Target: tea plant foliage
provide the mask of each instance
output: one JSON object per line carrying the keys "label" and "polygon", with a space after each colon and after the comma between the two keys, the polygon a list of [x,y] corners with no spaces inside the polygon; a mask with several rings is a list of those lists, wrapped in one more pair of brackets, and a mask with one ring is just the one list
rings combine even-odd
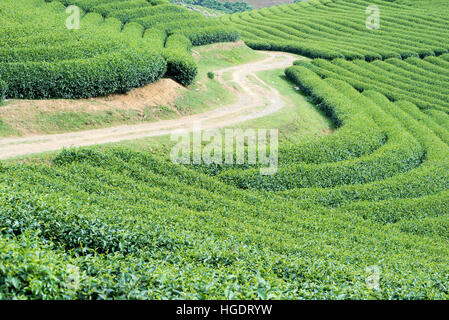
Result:
{"label": "tea plant foliage", "polygon": [[[356,15],[368,2],[339,0],[313,1],[265,9],[221,18],[239,27],[244,39],[253,47],[298,52],[316,59],[298,61],[284,72],[287,78],[335,123],[336,132],[304,140],[293,138],[280,140],[278,172],[272,176],[260,176],[259,165],[223,166],[171,164],[166,153],[136,152],[124,147],[95,147],[64,150],[48,161],[16,162],[0,165],[0,299],[449,299],[449,134],[447,38],[441,33],[448,18],[431,0],[420,13],[411,14],[411,1],[372,1],[385,9],[385,32],[377,34],[360,29],[355,33]],[[196,68],[188,53],[192,45],[224,40],[229,36],[214,19],[208,28],[196,28],[203,19],[191,20],[191,15],[163,1],[124,1],[76,0],[63,2],[80,6],[88,13],[83,16],[85,30],[53,32],[48,53],[40,44],[48,36],[15,26],[6,0],[1,3],[3,27],[1,33],[0,91],[13,96],[38,96],[57,92],[71,95],[89,90],[105,92],[142,84],[165,73],[185,83],[192,81]],[[18,16],[32,18],[23,12],[64,12],[62,3],[14,0]],[[367,284],[374,266],[380,280],[375,289]],[[419,34],[410,30],[410,18],[424,26]],[[82,72],[76,76],[67,71],[72,61]],[[91,44],[66,50],[63,42]],[[317,21],[328,15],[332,18],[318,27]],[[36,44],[20,51],[17,43]],[[62,73],[52,86],[45,81]],[[110,77],[102,76],[101,69],[111,72]],[[373,43],[360,41],[367,34]],[[89,82],[93,74],[101,82]],[[50,24],[41,22],[42,30]]]}

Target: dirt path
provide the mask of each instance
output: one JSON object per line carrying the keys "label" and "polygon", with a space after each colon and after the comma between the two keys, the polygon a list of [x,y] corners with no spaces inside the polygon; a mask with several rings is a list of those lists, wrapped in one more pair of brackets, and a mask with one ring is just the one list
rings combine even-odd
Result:
{"label": "dirt path", "polygon": [[[180,129],[186,129],[191,130],[194,123],[201,123],[201,129],[221,128],[268,115],[277,111],[284,107],[285,103],[277,90],[258,78],[256,73],[260,71],[279,69],[289,67],[299,57],[287,53],[277,52],[266,52],[268,58],[254,62],[219,70],[215,72],[218,81],[236,93],[238,99],[236,103],[206,112],[176,119],[136,125],[130,125],[68,133],[45,135],[38,135],[16,138],[8,138],[0,139],[0,159],[6,159],[31,154],[57,150],[67,147],[76,147],[130,140],[147,137],[165,135]],[[225,74],[230,80],[222,80]]]}

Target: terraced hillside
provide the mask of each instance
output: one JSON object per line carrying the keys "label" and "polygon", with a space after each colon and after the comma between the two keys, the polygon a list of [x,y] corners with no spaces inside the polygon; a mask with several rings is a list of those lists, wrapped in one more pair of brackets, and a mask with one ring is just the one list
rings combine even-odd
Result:
{"label": "terraced hillside", "polygon": [[422,109],[432,109],[449,112],[449,54],[444,54],[438,57],[430,56],[423,59],[416,57],[412,57],[405,59],[392,58],[382,61],[378,60],[371,62],[367,62],[363,60],[348,61],[343,59],[336,59],[331,61],[322,59],[316,59],[309,63],[305,63],[297,60],[296,64],[304,66],[312,70],[324,78],[330,77],[346,81],[359,91],[374,90],[381,92],[391,100],[407,100],[414,103]]}
{"label": "terraced hillside", "polygon": [[148,41],[144,41],[139,33],[130,25],[121,32],[121,22],[116,19],[104,19],[100,15],[91,13],[84,16],[81,23],[82,28],[73,32],[67,29],[65,7],[59,2],[48,4],[40,0],[22,1],[4,0],[0,5],[2,27],[0,31],[0,76],[7,86],[6,96],[10,98],[34,98],[57,97],[71,98],[103,95],[113,92],[122,92],[153,81],[165,74],[166,64],[162,57]]}
{"label": "terraced hillside", "polygon": [[226,27],[218,26],[197,13],[164,1],[63,1],[64,5],[75,4],[84,9],[79,30],[69,30],[66,26],[67,15],[61,2],[56,1],[47,3],[43,0],[19,1],[4,0],[0,5],[1,12],[0,21],[4,27],[0,31],[0,73],[2,80],[0,84],[0,97],[33,99],[40,98],[77,98],[98,96],[116,92],[124,92],[154,81],[165,75],[172,77],[182,84],[190,84],[196,76],[197,66],[190,53],[192,43],[196,45],[237,39],[239,34]]}
{"label": "terraced hillside", "polygon": [[[449,139],[447,130],[407,101],[393,103],[375,91],[358,92],[342,81],[330,79],[323,80],[307,68],[295,66],[286,73],[333,114],[340,127],[334,135],[306,143],[284,144],[278,176],[263,179],[252,169],[225,169],[218,173],[205,173],[209,168],[180,167],[154,155],[121,149],[105,151],[85,150],[62,152],[51,164],[13,165],[2,169],[0,219],[2,238],[1,252],[4,263],[2,297],[141,298],[389,298],[447,298],[446,281],[448,270],[447,227],[448,199]],[[366,266],[377,265],[382,273],[380,289],[372,290],[365,285]],[[73,270],[77,270],[78,286],[71,285]]]}
{"label": "terraced hillside", "polygon": [[438,10],[447,10],[447,1],[443,0],[395,0],[395,2],[399,4],[403,4],[418,8],[427,8],[427,10],[430,6],[433,8],[438,8]]}
{"label": "terraced hillside", "polygon": [[[148,152],[133,151],[128,148],[97,147],[65,150],[53,157],[27,162],[10,162],[0,167],[0,298],[151,299],[448,299],[449,249],[449,163],[448,62],[447,15],[438,9],[440,1],[430,2],[421,11],[412,10],[410,3],[373,0],[385,14],[379,30],[366,31],[364,9],[371,1],[323,0],[229,16],[223,20],[238,27],[246,41],[253,46],[302,53],[318,59],[296,63],[285,71],[287,77],[331,118],[336,128],[334,133],[303,140],[300,134],[281,138],[278,172],[271,176],[260,176],[260,164],[235,166],[215,165],[179,166],[169,161],[169,144]],[[378,270],[379,284],[373,288],[366,283],[374,268]]]}
{"label": "terraced hillside", "polygon": [[[374,60],[372,59],[401,58],[417,55],[421,57],[449,52],[449,40],[447,36],[449,18],[439,10],[439,7],[416,8],[394,2],[378,0],[372,1],[357,0],[353,1],[345,0],[313,0],[290,5],[284,5],[221,17],[223,23],[232,25],[238,29],[246,43],[252,48],[293,52],[313,58],[324,58],[329,59],[338,58]],[[377,5],[381,13],[380,28],[376,30],[371,30],[366,27],[366,9],[371,5]]]}
{"label": "terraced hillside", "polygon": [[197,66],[191,55],[190,50],[192,45],[202,45],[211,43],[237,40],[240,36],[232,27],[219,24],[212,20],[204,17],[201,13],[189,10],[184,7],[172,4],[167,0],[63,0],[64,5],[76,5],[88,12],[100,13],[103,17],[119,19],[124,25],[132,25],[143,34],[145,40],[151,41],[152,45],[160,50],[167,62],[167,75],[184,85],[192,84],[197,73]]}
{"label": "terraced hillside", "polygon": [[141,24],[145,30],[157,29],[165,32],[169,35],[181,33],[187,37],[191,41],[193,45],[200,45],[222,41],[232,40],[236,40],[236,34],[234,30],[216,23],[214,20],[205,18],[201,13],[189,10],[181,6],[171,4],[166,0],[65,0],[61,1],[66,5],[76,5],[89,12],[95,12],[107,17],[114,17],[125,23],[133,22]]}

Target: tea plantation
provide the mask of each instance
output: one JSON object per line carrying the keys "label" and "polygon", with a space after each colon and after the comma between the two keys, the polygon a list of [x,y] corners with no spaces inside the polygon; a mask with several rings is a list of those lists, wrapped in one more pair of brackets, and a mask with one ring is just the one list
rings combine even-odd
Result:
{"label": "tea plantation", "polygon": [[322,59],[316,59],[309,63],[305,63],[301,61],[295,63],[301,65],[312,70],[324,78],[328,77],[337,78],[350,84],[359,91],[363,91],[373,89],[385,94],[390,100],[407,100],[414,103],[422,109],[428,109],[439,110],[445,112],[449,111],[449,88],[448,84],[449,70],[449,54],[444,54],[438,57],[429,56],[422,59],[417,57],[412,57],[405,59],[392,58],[382,61],[378,60],[371,62],[367,62],[364,60],[357,60],[349,61],[342,59],[335,59],[331,61]]}
{"label": "tea plantation", "polygon": [[[4,0],[0,5],[2,29],[0,31],[0,78],[0,97],[33,99],[48,98],[80,98],[100,96],[118,92],[124,92],[157,80],[166,74],[184,85],[190,84],[196,76],[197,66],[190,53],[191,46],[222,41],[235,41],[239,35],[230,28],[217,26],[198,13],[170,4],[164,0],[145,1],[61,1],[46,2],[42,0]],[[67,29],[66,24],[67,16],[64,5],[76,4],[83,10],[79,29]]]}
{"label": "tea plantation", "polygon": [[[64,17],[64,6],[56,2],[5,0],[0,5],[2,28],[0,32],[0,91],[11,97],[81,96],[122,90],[155,80],[167,72],[183,78],[184,62],[178,65],[175,60],[193,45],[234,39],[236,27],[248,45],[257,48],[295,52],[315,59],[297,61],[284,75],[330,117],[337,128],[334,133],[307,140],[280,140],[279,169],[274,176],[261,176],[257,166],[181,166],[170,163],[167,154],[132,151],[124,147],[66,149],[48,161],[12,162],[0,166],[0,299],[374,299],[449,299],[449,286],[449,58],[448,17],[438,0],[425,2],[401,1],[322,0],[274,7],[207,20],[168,4],[135,0],[129,1],[72,0],[63,3],[80,5],[86,12],[81,30],[66,33],[53,17],[30,27],[34,12]],[[380,30],[365,29],[365,7],[377,3],[382,13]],[[379,271],[379,285],[373,288],[366,284],[373,266]],[[18,18],[24,22],[24,28],[13,27]],[[166,12],[158,20],[156,10]],[[73,43],[73,49],[67,50],[67,43]]]}
{"label": "tea plantation", "polygon": [[[223,23],[231,25],[237,28],[248,45],[255,49],[286,51],[295,53],[314,58],[323,58],[330,59],[337,58],[369,60],[391,58],[404,58],[412,56],[426,56],[444,53],[448,52],[449,40],[447,33],[449,17],[440,10],[439,1],[433,6],[434,0],[427,1],[428,5],[418,9],[409,5],[416,1],[401,2],[378,0],[312,0],[295,4],[276,6],[248,12],[225,16],[221,19]],[[370,16],[366,14],[368,6],[376,6],[379,10],[379,28],[366,28],[366,20]]]}
{"label": "tea plantation", "polygon": [[153,49],[150,43],[142,40],[140,35],[130,25],[121,32],[121,22],[116,19],[104,19],[100,14],[90,13],[84,16],[79,30],[67,30],[65,7],[59,2],[47,4],[43,1],[16,1],[4,0],[0,5],[2,27],[0,33],[0,72],[2,80],[7,83],[5,95],[9,98],[40,98],[59,97],[68,98],[98,96],[114,92],[125,92],[132,88],[144,85],[161,77],[166,72],[166,64],[160,53]]}

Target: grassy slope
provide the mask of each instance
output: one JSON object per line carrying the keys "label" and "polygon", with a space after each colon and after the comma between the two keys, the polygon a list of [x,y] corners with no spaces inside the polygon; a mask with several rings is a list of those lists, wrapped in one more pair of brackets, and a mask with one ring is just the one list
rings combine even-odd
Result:
{"label": "grassy slope", "polygon": [[224,88],[216,81],[210,80],[207,76],[207,72],[249,62],[258,60],[264,58],[263,54],[253,50],[239,42],[235,44],[213,44],[194,48],[194,52],[198,60],[198,75],[194,84],[190,86],[190,90],[175,102],[175,107],[183,114],[188,114],[201,112],[229,104],[235,101],[235,96]]}
{"label": "grassy slope", "polygon": [[239,127],[276,128],[280,128],[281,139],[299,139],[303,141],[313,136],[322,135],[327,133],[333,129],[333,125],[330,119],[328,118],[310,102],[307,99],[302,93],[296,90],[294,85],[285,77],[283,68],[278,70],[263,71],[258,74],[259,78],[277,88],[284,97],[287,103],[287,107],[276,113],[270,116],[244,123]]}

